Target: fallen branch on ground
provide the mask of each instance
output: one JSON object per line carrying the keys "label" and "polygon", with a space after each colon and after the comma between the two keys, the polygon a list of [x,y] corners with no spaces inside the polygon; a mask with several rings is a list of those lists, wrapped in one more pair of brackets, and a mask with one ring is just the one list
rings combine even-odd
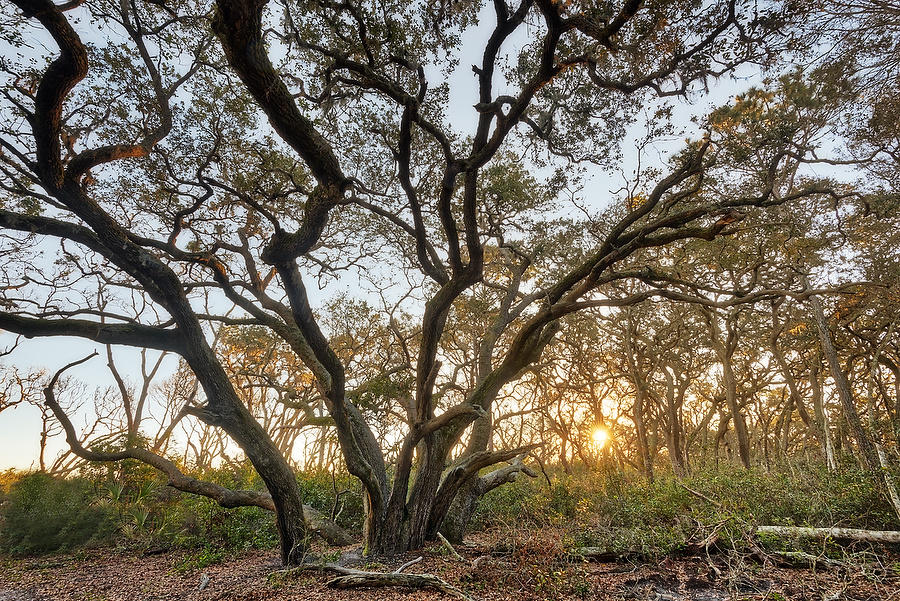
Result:
{"label": "fallen branch on ground", "polygon": [[359,570],[332,563],[323,564],[307,564],[274,572],[275,575],[290,576],[306,571],[333,572],[341,575],[328,581],[325,585],[331,588],[345,589],[361,587],[386,587],[393,586],[417,589],[428,588],[434,589],[464,601],[476,601],[461,590],[433,574],[410,574],[398,572],[385,573]]}
{"label": "fallen branch on ground", "polygon": [[444,546],[454,558],[460,561],[465,561],[463,557],[456,551],[452,545],[444,536],[444,535],[439,532],[438,531],[437,536],[440,540]]}
{"label": "fallen branch on ground", "polygon": [[571,557],[583,559],[589,559],[597,561],[610,561],[618,558],[617,554],[603,547],[587,547],[577,547],[570,550],[568,554]]}
{"label": "fallen branch on ground", "polygon": [[841,561],[800,551],[776,551],[771,554],[776,556],[780,563],[793,567],[810,568],[822,567],[829,568],[844,567],[845,563]]}
{"label": "fallen branch on ground", "polygon": [[403,564],[392,573],[400,573],[409,567],[422,561],[424,556],[420,556]]}
{"label": "fallen branch on ground", "polygon": [[804,538],[829,538],[844,539],[868,542],[900,544],[900,531],[880,531],[845,528],[823,528],[776,526],[758,526],[756,530],[757,534],[772,534],[782,536],[796,536]]}
{"label": "fallen branch on ground", "polygon": [[717,501],[702,493],[688,486],[680,480],[676,478],[675,482],[687,491],[693,495],[718,508],[718,509],[722,509],[722,505]]}

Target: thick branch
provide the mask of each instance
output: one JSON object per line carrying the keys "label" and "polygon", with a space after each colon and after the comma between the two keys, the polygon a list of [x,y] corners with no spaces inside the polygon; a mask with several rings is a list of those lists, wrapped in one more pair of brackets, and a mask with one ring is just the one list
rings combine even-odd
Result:
{"label": "thick branch", "polygon": [[100,343],[149,348],[183,354],[185,347],[183,338],[178,330],[138,324],[106,324],[92,321],[75,319],[48,319],[27,317],[0,311],[0,328],[25,336],[26,338],[60,336],[73,336],[93,340]]}

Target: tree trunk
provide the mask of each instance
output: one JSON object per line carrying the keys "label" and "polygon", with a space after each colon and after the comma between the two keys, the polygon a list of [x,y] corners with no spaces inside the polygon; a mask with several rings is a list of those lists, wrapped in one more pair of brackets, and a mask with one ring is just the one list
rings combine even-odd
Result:
{"label": "tree trunk", "polygon": [[726,335],[724,341],[718,322],[718,315],[710,311],[707,315],[707,320],[710,330],[711,338],[723,371],[723,383],[726,402],[732,418],[737,441],[739,457],[744,468],[750,469],[750,443],[747,425],[737,398],[737,385],[732,364],[732,358],[736,349],[737,341],[736,327],[737,313],[731,312],[726,318]]}
{"label": "tree trunk", "polygon": [[900,544],[900,531],[879,531],[837,527],[829,528],[796,527],[790,526],[763,526],[756,527],[756,533],[772,534],[780,536],[822,539],[831,538],[880,543]]}
{"label": "tree trunk", "polygon": [[633,411],[633,419],[635,424],[637,436],[636,438],[642,470],[649,480],[653,482],[654,474],[652,460],[650,453],[649,439],[646,426],[645,415],[645,393],[643,387],[637,386],[635,393],[635,399]]}
{"label": "tree trunk", "polygon": [[831,335],[826,323],[823,308],[817,297],[814,295],[809,297],[809,304],[812,310],[823,352],[825,356],[841,402],[845,417],[855,437],[866,467],[872,475],[877,476],[881,470],[877,452],[862,423],[854,403],[849,383],[840,365],[837,353],[834,347]]}
{"label": "tree trunk", "polygon": [[[449,508],[439,530],[453,543],[461,542],[478,502],[485,492],[480,485],[478,478],[474,478],[462,486]],[[487,412],[473,423],[472,430],[465,454],[470,456],[476,453],[487,451],[490,444],[493,427],[492,415]],[[481,365],[482,371],[490,365]],[[565,437],[562,444],[565,445]],[[483,357],[482,361],[487,363]]]}
{"label": "tree trunk", "polygon": [[736,381],[731,364],[730,359],[723,362],[723,370],[726,392],[726,400],[731,411],[738,445],[738,450],[741,462],[744,468],[750,469],[750,448],[749,435],[745,419],[742,413],[737,400],[736,385]]}
{"label": "tree trunk", "polygon": [[244,451],[268,489],[275,507],[277,528],[282,562],[287,565],[293,565],[301,562],[308,542],[308,535],[303,510],[302,495],[294,472],[262,427],[242,404],[230,408],[227,415],[217,415],[213,417],[205,413],[203,419],[212,425],[221,426]]}
{"label": "tree trunk", "polygon": [[830,471],[835,471],[837,467],[835,457],[831,430],[827,414],[825,411],[821,383],[819,378],[821,357],[817,356],[810,367],[810,371],[809,378],[812,394],[815,418],[817,430],[822,434],[820,441],[827,468]]}
{"label": "tree trunk", "polygon": [[875,347],[869,368],[867,391],[867,410],[868,424],[874,441],[874,445],[888,498],[891,503],[896,515],[900,520],[900,496],[882,445],[882,440],[877,428],[876,406],[877,382],[879,375],[879,357],[883,351],[885,346],[890,339],[896,322],[892,322],[886,333],[882,342]]}
{"label": "tree trunk", "polygon": [[459,491],[441,525],[440,531],[451,543],[461,543],[478,503],[484,492],[478,479],[473,479]]}
{"label": "tree trunk", "polygon": [[676,389],[674,376],[667,367],[663,371],[666,381],[666,427],[664,433],[666,443],[672,468],[676,476],[680,478],[686,476],[686,470],[682,444],[682,430],[678,410],[679,400],[683,400],[684,389]]}
{"label": "tree trunk", "polygon": [[635,392],[632,416],[636,432],[636,443],[642,470],[648,479],[652,481],[654,477],[652,460],[645,418],[646,396],[645,383],[634,342],[633,335],[635,328],[630,307],[627,313],[627,321],[624,336],[626,346],[625,351],[628,367]]}
{"label": "tree trunk", "polygon": [[799,390],[796,379],[791,371],[783,352],[778,344],[778,338],[784,328],[784,324],[779,323],[777,313],[778,304],[772,303],[772,331],[769,340],[769,347],[784,378],[789,390],[791,404],[796,408],[801,419],[807,428],[817,440],[821,440],[823,434],[817,428],[816,423],[811,419]]}

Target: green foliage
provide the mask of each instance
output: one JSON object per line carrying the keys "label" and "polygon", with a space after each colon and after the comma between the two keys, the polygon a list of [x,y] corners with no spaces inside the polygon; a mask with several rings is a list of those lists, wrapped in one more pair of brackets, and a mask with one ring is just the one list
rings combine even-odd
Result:
{"label": "green foliage", "polygon": [[0,472],[0,503],[9,492],[13,484],[14,484],[22,477],[22,473],[12,468]]}
{"label": "green foliage", "polygon": [[[272,513],[257,507],[246,507],[227,509],[207,498],[184,493],[161,487],[151,488],[152,492],[141,502],[148,505],[150,513],[149,525],[144,531],[144,544],[168,547],[231,552],[254,548],[270,548],[278,543],[277,533]],[[204,472],[195,476],[229,488],[259,490],[264,486],[258,476],[246,462]],[[140,490],[147,490],[146,482]]]}
{"label": "green foliage", "polygon": [[[206,498],[179,492],[166,486],[158,474],[135,462],[89,466],[78,479],[61,479],[42,474],[4,473],[0,486],[0,549],[14,553],[41,553],[75,548],[87,544],[114,544],[142,548],[158,547],[191,550],[180,570],[198,569],[213,556],[254,548],[265,549],[277,546],[278,538],[273,513],[257,507],[227,509]],[[323,471],[299,474],[298,479],[305,503],[329,516],[335,504],[335,489],[340,493],[338,523],[349,531],[361,530],[363,511],[359,482],[346,474],[333,474]],[[250,463],[238,463],[192,475],[234,489],[262,490],[263,484]]]}
{"label": "green foliage", "polygon": [[[475,527],[520,530],[552,526],[565,529],[567,547],[601,547],[613,553],[657,557],[671,553],[715,533],[725,546],[744,547],[755,526],[761,524],[824,527],[837,525],[870,529],[892,529],[895,525],[891,510],[866,474],[853,471],[831,473],[818,466],[805,466],[801,469],[768,472],[725,468],[698,471],[680,483],[673,475],[662,473],[652,483],[636,474],[581,472],[554,475],[551,487],[543,480],[522,480],[494,490],[483,498],[472,521]],[[797,549],[800,541],[779,541],[763,541],[777,550]],[[689,489],[709,498],[712,502],[705,501]]]}
{"label": "green foliage", "polygon": [[339,513],[336,523],[343,528],[355,532],[361,532],[363,519],[362,491],[360,481],[346,473],[338,473],[333,476],[331,472],[322,471],[298,473],[298,478],[304,503],[309,505],[329,516],[335,503],[335,487],[340,495],[338,509]]}
{"label": "green foliage", "polygon": [[233,509],[226,509],[208,499],[191,495],[179,495],[177,501],[169,503],[160,509],[165,521],[163,527],[153,535],[153,543],[168,546],[192,549],[215,548],[221,550],[236,551],[254,548],[270,548],[277,544],[277,534],[272,513],[256,507],[245,507]]}
{"label": "green foliage", "polygon": [[108,539],[115,529],[115,514],[109,506],[98,501],[91,483],[84,479],[58,479],[45,474],[35,473],[26,475],[12,485],[7,501],[3,505],[0,526],[0,549],[13,554],[26,554],[43,553],[64,550]]}
{"label": "green foliage", "polygon": [[202,569],[211,565],[221,562],[224,558],[226,554],[225,550],[207,545],[197,551],[189,553],[175,563],[173,568],[175,572],[182,574]]}

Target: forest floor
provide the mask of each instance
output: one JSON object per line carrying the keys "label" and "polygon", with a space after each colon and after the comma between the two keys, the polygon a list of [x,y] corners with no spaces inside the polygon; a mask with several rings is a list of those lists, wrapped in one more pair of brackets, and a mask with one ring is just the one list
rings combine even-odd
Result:
{"label": "forest floor", "polygon": [[[357,568],[387,573],[421,554],[422,561],[407,569],[405,573],[430,573],[440,577],[478,601],[511,599],[691,601],[810,600],[820,601],[855,600],[900,601],[900,557],[871,555],[867,561],[819,569],[778,567],[766,558],[741,557],[721,553],[700,557],[672,557],[657,561],[575,561],[544,553],[538,537],[513,552],[498,552],[498,537],[479,533],[457,548],[464,560],[454,559],[441,546],[380,562],[356,563]],[[438,591],[391,588],[336,590],[325,585],[334,575],[304,572],[296,575],[272,574],[281,568],[275,551],[249,551],[203,566],[203,553],[172,552],[152,554],[106,549],[97,549],[69,554],[17,559],[0,556],[0,601],[139,601],[194,600],[202,601],[397,600],[411,601],[452,599]]]}

